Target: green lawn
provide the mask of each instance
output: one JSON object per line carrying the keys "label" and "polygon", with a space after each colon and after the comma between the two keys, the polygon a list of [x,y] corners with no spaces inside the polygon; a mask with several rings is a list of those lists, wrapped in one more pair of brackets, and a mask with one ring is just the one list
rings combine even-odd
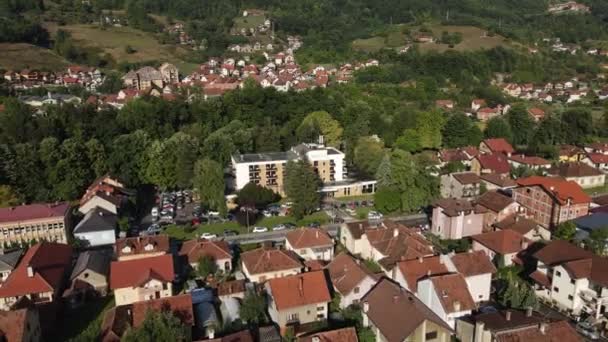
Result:
{"label": "green lawn", "polygon": [[250,15],[246,17],[244,17],[240,16],[234,19],[234,27],[237,29],[245,28],[247,29],[251,28],[255,28],[260,25],[263,24],[266,18],[262,15],[252,16],[254,15]]}
{"label": "green lawn", "polygon": [[56,54],[51,50],[29,44],[21,43],[0,43],[0,69],[20,71],[20,70],[28,68],[34,68],[40,70],[61,71],[68,65],[68,61]]}
{"label": "green lawn", "polygon": [[597,195],[601,194],[608,193],[608,184],[603,185],[605,186],[592,188],[587,189],[583,189],[587,194],[592,195]]}
{"label": "green lawn", "polygon": [[[205,232],[208,232],[219,236],[226,230],[234,230],[239,232],[239,234],[248,234],[247,227],[241,226],[235,222],[227,222],[225,223],[201,224],[192,232],[187,232],[185,226],[171,225],[166,228],[165,233],[176,239],[185,240],[195,238]],[[329,218],[325,212],[321,211],[305,217],[303,219],[299,220],[289,216],[281,216],[265,217],[254,224],[251,224],[250,229],[253,229],[254,226],[263,226],[269,228],[269,231],[274,226],[281,223],[291,223],[303,226],[313,222],[325,223],[329,221]]]}

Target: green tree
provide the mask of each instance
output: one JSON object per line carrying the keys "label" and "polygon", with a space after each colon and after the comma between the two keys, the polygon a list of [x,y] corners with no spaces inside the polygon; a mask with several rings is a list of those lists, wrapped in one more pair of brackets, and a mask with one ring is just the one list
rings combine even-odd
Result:
{"label": "green tree", "polygon": [[399,210],[401,206],[401,196],[399,192],[391,189],[387,187],[381,186],[374,195],[374,205],[377,210],[385,214],[394,212]]}
{"label": "green tree", "polygon": [[392,152],[391,157],[391,173],[394,184],[394,189],[401,194],[401,210],[407,212],[417,211],[437,196],[439,187],[438,178],[432,175],[424,168],[419,165],[410,153],[397,149]]}
{"label": "green tree", "polygon": [[406,129],[403,134],[399,137],[395,143],[396,147],[404,151],[411,152],[416,152],[421,151],[423,147],[422,143],[422,139],[421,135],[419,131],[415,129]]}
{"label": "green tree", "polygon": [[318,176],[307,161],[291,161],[287,163],[284,184],[286,194],[293,203],[291,214],[299,219],[308,214],[312,213],[320,205],[320,196],[318,192],[321,182]]}
{"label": "green tree", "polygon": [[375,177],[377,181],[378,187],[390,187],[393,183],[391,171],[392,167],[391,165],[390,154],[386,153],[383,158],[378,167]]}
{"label": "green tree", "polygon": [[98,177],[108,172],[109,171],[109,167],[107,159],[107,154],[104,146],[99,140],[95,139],[90,139],[86,144],[87,158],[91,164],[92,171],[95,177]]}
{"label": "green tree", "polygon": [[242,320],[250,324],[262,324],[267,322],[266,309],[266,301],[264,296],[260,294],[253,291],[248,291],[243,299],[242,303],[240,307],[239,315]]}
{"label": "green tree", "polygon": [[199,276],[205,279],[208,277],[206,276],[212,275],[216,273],[218,269],[215,260],[212,256],[208,255],[205,255],[198,260],[197,272]]}
{"label": "green tree", "polygon": [[211,209],[219,211],[221,215],[225,215],[227,210],[225,196],[225,186],[223,170],[222,166],[218,163],[209,159],[203,159],[196,162],[194,168],[194,185],[198,192],[200,197],[201,203],[207,206]]}
{"label": "green tree", "polygon": [[7,207],[14,206],[20,204],[20,199],[17,194],[15,194],[11,187],[7,185],[0,185],[0,207]]}
{"label": "green tree", "polygon": [[274,192],[270,189],[250,182],[245,185],[237,194],[237,203],[241,206],[256,207],[258,208],[267,206],[267,205],[280,200],[280,196]]}
{"label": "green tree", "polygon": [[325,145],[335,147],[339,147],[342,140],[343,129],[338,121],[332,118],[332,117],[328,112],[322,111],[316,111],[307,115],[297,129],[296,133],[301,142],[316,142],[319,135],[323,135]]}
{"label": "green tree", "polygon": [[496,117],[489,120],[486,128],[483,135],[487,138],[504,138],[511,142],[513,136],[510,125],[504,119],[499,117]]}
{"label": "green tree", "polygon": [[354,163],[361,172],[363,176],[369,177],[373,177],[376,173],[381,162],[385,154],[385,151],[383,142],[373,137],[360,137],[354,151]]}
{"label": "green tree", "polygon": [[604,227],[598,229],[592,230],[588,237],[586,241],[586,247],[594,253],[600,255],[606,255],[606,247],[608,243],[608,226]]}
{"label": "green tree", "polygon": [[417,114],[416,121],[416,130],[419,134],[421,147],[425,149],[437,149],[441,147],[442,143],[442,134],[441,134],[445,121],[443,114],[438,111],[431,111],[427,112],[421,112]]}
{"label": "green tree", "polygon": [[593,132],[593,119],[590,111],[585,109],[570,109],[563,113],[561,118],[562,124],[562,130],[565,142],[571,144],[582,144],[587,142],[588,138]]}
{"label": "green tree", "polygon": [[461,147],[470,145],[477,146],[481,140],[482,137],[482,133],[472,120],[463,113],[457,113],[450,116],[450,117],[446,122],[442,130],[443,144],[445,147],[452,148]]}
{"label": "green tree", "polygon": [[507,115],[507,120],[511,128],[512,138],[512,143],[519,145],[527,145],[533,133],[535,126],[534,120],[532,118],[527,112],[526,108],[521,105],[514,105]]}
{"label": "green tree", "polygon": [[558,225],[553,235],[554,238],[557,239],[565,240],[569,241],[573,239],[576,233],[576,226],[573,221],[568,221],[562,223]]}
{"label": "green tree", "polygon": [[148,310],[144,320],[138,328],[129,328],[120,340],[124,342],[140,342],[157,341],[161,342],[180,341],[191,341],[191,336],[190,327],[186,324],[182,324],[179,318],[171,312],[167,310],[159,312],[152,310]]}

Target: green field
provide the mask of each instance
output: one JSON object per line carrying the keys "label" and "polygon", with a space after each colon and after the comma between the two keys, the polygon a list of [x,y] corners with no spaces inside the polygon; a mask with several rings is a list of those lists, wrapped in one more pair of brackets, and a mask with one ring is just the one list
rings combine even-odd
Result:
{"label": "green field", "polygon": [[[486,30],[471,26],[454,26],[434,25],[429,27],[436,38],[441,37],[442,32],[446,31],[449,33],[461,32],[463,38],[462,42],[451,48],[446,44],[429,43],[425,44],[416,44],[421,51],[435,51],[442,52],[451,49],[458,51],[468,51],[482,49],[490,49],[502,45],[507,45],[505,38],[497,35],[490,37],[485,35]],[[384,48],[393,48],[397,49],[406,45],[410,39],[403,31],[406,26],[402,25],[396,25],[387,32],[367,39],[357,39],[352,44],[353,49],[368,52],[374,52]],[[409,27],[411,32],[415,32],[419,28],[415,27]]]}
{"label": "green field", "polygon": [[[172,225],[166,228],[165,233],[176,239],[183,240],[191,239],[201,235],[203,233],[208,232],[220,236],[225,230],[234,230],[239,232],[239,234],[248,234],[247,227],[241,226],[235,222],[227,222],[225,223],[201,224],[192,232],[187,232],[184,226]],[[282,223],[292,223],[302,227],[313,222],[325,223],[329,221],[329,218],[325,212],[321,211],[305,217],[300,220],[296,220],[292,217],[286,216],[267,217],[263,218],[254,224],[251,224],[250,229],[253,229],[254,226],[260,226],[267,227],[270,231],[273,226]]]}
{"label": "green field", "polygon": [[33,68],[41,70],[58,71],[63,70],[68,64],[68,62],[60,56],[50,50],[29,44],[21,43],[12,44],[8,43],[0,43],[0,69],[12,70],[16,70],[16,71],[28,68]]}
{"label": "green field", "polygon": [[239,30],[243,28],[247,29],[251,28],[255,28],[260,25],[263,24],[266,18],[264,15],[250,15],[246,17],[240,16],[235,18],[234,21],[234,28],[238,29]]}

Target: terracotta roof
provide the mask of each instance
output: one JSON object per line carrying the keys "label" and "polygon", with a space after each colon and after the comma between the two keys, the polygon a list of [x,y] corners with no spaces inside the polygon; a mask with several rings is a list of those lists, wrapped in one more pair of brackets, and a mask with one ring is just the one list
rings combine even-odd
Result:
{"label": "terracotta roof", "polygon": [[497,223],[496,222],[493,226],[499,229],[504,230],[510,229],[524,235],[538,227],[538,224],[534,221],[520,216],[516,214],[512,214]]}
{"label": "terracotta roof", "polygon": [[559,156],[565,156],[570,157],[575,156],[578,154],[584,153],[584,150],[579,147],[571,145],[560,145],[559,148]]}
{"label": "terracotta roof", "polygon": [[513,199],[501,193],[493,191],[488,191],[477,199],[477,204],[478,204],[492,211],[497,213],[503,210],[513,203],[515,203]]}
{"label": "terracotta roof", "polygon": [[110,288],[115,289],[129,287],[139,287],[151,279],[156,279],[165,282],[170,282],[174,280],[173,256],[168,254],[158,256],[142,258],[130,260],[112,262],[110,272]]}
{"label": "terracotta roof", "polygon": [[298,338],[297,342],[316,342],[314,341],[323,342],[358,342],[358,339],[356,330],[353,326],[329,331],[315,333],[305,336]]}
{"label": "terracotta roof", "polygon": [[511,155],[509,158],[511,161],[531,166],[540,166],[549,165],[552,163],[551,162],[543,158],[535,156],[526,156],[522,154],[520,155]]}
{"label": "terracotta roof", "polygon": [[237,332],[218,338],[207,340],[205,341],[212,342],[254,342],[253,336],[249,330],[243,330],[238,332]]}
{"label": "terracotta roof", "polygon": [[530,278],[539,284],[545,287],[546,288],[550,288],[551,286],[551,281],[546,274],[543,273],[537,270],[530,274]]}
{"label": "terracotta roof", "polygon": [[479,176],[476,174],[472,172],[460,172],[458,173],[453,173],[452,176],[460,183],[465,185],[468,184],[476,184],[480,182]]}
{"label": "terracotta roof", "polygon": [[305,266],[308,271],[316,271],[324,269],[327,264],[327,262],[323,260],[305,260],[304,263]]}
{"label": "terracotta roof", "polygon": [[[474,322],[480,322],[484,323],[485,328],[495,334],[500,334],[500,333],[528,327],[538,327],[539,323],[546,319],[542,316],[534,312],[531,312],[529,317],[525,311],[515,310],[507,310],[503,311],[486,313],[480,313],[469,318]],[[507,314],[509,315],[509,319],[507,319]]]}
{"label": "terracotta roof", "polygon": [[502,138],[494,138],[490,139],[486,139],[482,142],[493,152],[503,153],[508,154],[515,152],[514,148],[511,145],[506,139]]}
{"label": "terracotta roof", "polygon": [[[71,266],[72,254],[72,249],[69,245],[54,243],[43,242],[30,247],[14,270],[0,288],[0,297],[15,297],[29,294],[47,292],[55,292],[61,287],[66,273]],[[28,277],[28,267],[33,268],[33,277]]]}
{"label": "terracotta roof", "polygon": [[603,152],[608,151],[608,143],[597,142],[595,143],[591,143],[588,145],[587,146],[592,149],[597,151],[601,151]]}
{"label": "terracotta roof", "polygon": [[366,278],[374,279],[373,273],[348,254],[340,253],[331,261],[327,267],[330,279],[335,289],[342,295],[348,294]]}
{"label": "terracotta roof", "polygon": [[27,319],[29,309],[27,308],[11,311],[0,311],[0,335],[5,341],[10,342],[17,342],[26,341],[24,338],[25,333],[31,328]]}
{"label": "terracotta roof", "polygon": [[326,231],[321,229],[311,228],[302,228],[300,229],[292,230],[287,233],[286,239],[290,244],[293,248],[298,249],[305,248],[322,247],[333,246],[333,240]]}
{"label": "terracotta roof", "polygon": [[604,164],[608,163],[608,155],[607,155],[600,153],[588,153],[587,156],[594,164]]}
{"label": "terracotta roof", "polygon": [[378,283],[362,298],[362,302],[369,305],[367,315],[373,324],[382,334],[386,339],[387,342],[401,342],[414,333],[421,324],[426,321],[430,321],[446,330],[451,332],[452,330],[443,320],[434,313],[411,292],[402,288],[388,279],[384,278]]}
{"label": "terracotta roof", "polygon": [[587,195],[577,183],[573,181],[568,181],[558,178],[535,176],[518,179],[517,183],[522,187],[533,186],[541,186],[546,192],[550,194],[562,204],[566,204],[569,199],[573,204],[586,203],[591,202],[591,198]]}
{"label": "terracotta roof", "polygon": [[33,204],[10,207],[0,208],[0,223],[18,222],[23,221],[43,219],[60,218],[65,216],[70,206],[68,202],[60,202],[62,203],[50,204]]}
{"label": "terracotta roof", "polygon": [[318,271],[314,272],[309,272],[280,278],[276,278],[269,280],[268,284],[270,292],[278,310],[284,310],[311,304],[324,303],[331,301],[331,297],[327,285],[325,276],[323,271]]}
{"label": "terracotta roof", "polygon": [[[170,249],[169,239],[168,235],[158,235],[154,236],[138,237],[123,238],[116,240],[115,247],[115,252],[118,258],[125,256],[156,253],[163,252],[168,253]],[[130,252],[124,251],[125,247],[130,247]],[[153,248],[146,251],[146,246],[150,246]]]}
{"label": "terracotta roof", "polygon": [[421,258],[398,262],[398,266],[407,283],[408,288],[413,292],[417,292],[417,287],[418,281],[424,279],[425,277],[449,273],[449,271],[440,256],[429,256],[431,257]]}
{"label": "terracotta roof", "polygon": [[452,198],[448,199],[440,199],[436,201],[433,205],[433,207],[440,207],[443,209],[443,213],[448,216],[459,216],[462,212],[469,213],[473,212],[477,214],[480,213],[485,213],[486,209],[474,203],[464,199],[455,199]]}
{"label": "terracotta roof", "polygon": [[540,119],[544,117],[545,115],[545,111],[539,108],[535,107],[528,109],[528,113],[532,116],[538,119]]}
{"label": "terracotta roof", "polygon": [[524,249],[527,239],[521,234],[512,230],[502,230],[490,232],[472,236],[471,238],[491,250],[499,254],[510,254],[519,252]]}
{"label": "terracotta roof", "polygon": [[439,156],[442,161],[447,162],[467,161],[470,159],[469,158],[465,152],[459,149],[443,149],[439,151]]}
{"label": "terracotta roof", "polygon": [[476,157],[480,164],[482,169],[488,169],[495,173],[502,174],[506,174],[510,172],[510,166],[507,158],[504,154],[500,153],[493,153],[489,154],[481,154]]}
{"label": "terracotta roof", "polygon": [[235,280],[222,282],[217,285],[217,292],[218,296],[223,296],[235,294],[240,293],[244,293],[246,289],[246,281],[243,279],[239,280]]}
{"label": "terracotta roof", "polygon": [[195,263],[205,256],[211,256],[214,260],[231,259],[232,257],[228,243],[224,241],[212,241],[204,239],[200,239],[198,240],[189,240],[184,242],[180,250],[179,255],[187,257],[189,263]]}
{"label": "terracotta roof", "polygon": [[479,176],[481,179],[497,186],[501,188],[512,187],[516,187],[517,183],[507,175],[503,175],[494,173],[490,173]]}
{"label": "terracotta roof", "polygon": [[169,311],[184,324],[192,326],[194,322],[192,299],[190,294],[183,294],[175,296],[158,299],[136,302],[132,304],[114,307],[107,311],[101,325],[101,331],[102,341],[119,341],[124,332],[130,327],[138,328],[144,321],[147,311]]}
{"label": "terracotta roof", "polygon": [[260,248],[246,252],[241,255],[241,260],[251,275],[252,274],[257,274],[277,271],[290,269],[301,268],[303,266],[294,252],[290,251],[275,249]]}
{"label": "terracotta roof", "polygon": [[363,234],[364,234],[365,230],[370,228],[370,226],[369,221],[365,220],[367,221],[352,222],[346,223],[344,227],[348,230],[355,240],[356,239],[360,239]]}
{"label": "terracotta roof", "polygon": [[571,163],[562,163],[548,170],[548,174],[560,176],[566,178],[576,177],[580,177],[599,176],[604,174],[597,169],[584,163],[578,162]]}
{"label": "terracotta roof", "polygon": [[406,227],[388,220],[383,223],[384,228],[370,229],[366,231],[366,235],[373,248],[386,257],[379,260],[378,263],[386,269],[392,269],[398,261],[433,255],[433,249],[432,244],[421,235],[418,230]]}
{"label": "terracotta roof", "polygon": [[430,277],[430,278],[440,302],[446,313],[450,313],[473,310],[476,306],[474,301],[468,289],[468,287],[463,275],[456,273],[452,274],[448,274],[435,276]]}
{"label": "terracotta roof", "polygon": [[496,342],[522,342],[527,341],[560,342],[579,342],[583,340],[570,324],[566,321],[558,321],[554,322],[546,323],[545,331],[541,332],[539,325],[534,326],[527,329],[521,329],[514,331],[502,333],[496,336]]}
{"label": "terracotta roof", "polygon": [[560,264],[570,261],[590,258],[594,254],[564,240],[553,240],[548,244],[533,255],[534,258],[549,266]]}
{"label": "terracotta roof", "polygon": [[459,253],[452,256],[451,260],[459,273],[467,277],[490,273],[492,274],[496,272],[496,268],[484,251],[468,251],[470,252]]}

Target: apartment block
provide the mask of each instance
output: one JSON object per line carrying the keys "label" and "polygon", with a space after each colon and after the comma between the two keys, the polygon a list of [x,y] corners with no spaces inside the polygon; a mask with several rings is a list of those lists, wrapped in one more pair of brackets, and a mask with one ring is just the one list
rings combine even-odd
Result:
{"label": "apartment block", "polygon": [[0,240],[0,244],[7,244],[25,242],[29,242],[33,240],[40,241],[61,242],[66,244],[67,240],[66,230],[69,226],[70,219],[69,214],[70,205],[66,202],[61,203],[47,204],[36,204],[24,205],[13,207],[0,208]]}

